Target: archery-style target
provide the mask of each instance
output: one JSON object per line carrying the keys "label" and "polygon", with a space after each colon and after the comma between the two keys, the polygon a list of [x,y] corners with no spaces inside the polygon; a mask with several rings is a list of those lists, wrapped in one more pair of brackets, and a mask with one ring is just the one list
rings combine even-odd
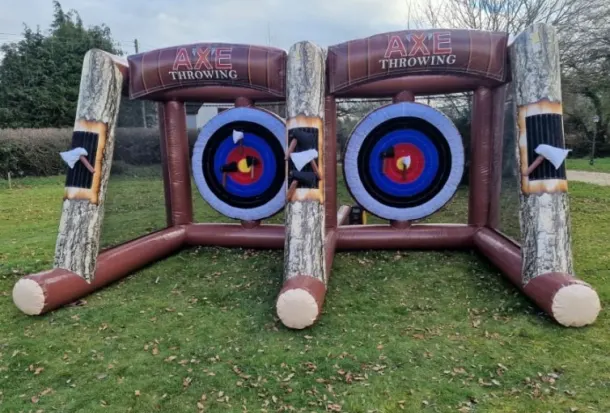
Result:
{"label": "archery-style target", "polygon": [[344,174],[347,186],[355,200],[367,210],[381,218],[392,220],[413,220],[420,219],[437,211],[453,197],[461,180],[464,167],[464,150],[461,136],[455,126],[445,115],[429,106],[411,102],[404,102],[389,105],[373,111],[357,125],[348,141],[344,156]]}
{"label": "archery-style target", "polygon": [[202,196],[215,210],[231,218],[245,220],[260,220],[276,214],[284,207],[286,194],[285,179],[285,124],[283,120],[270,112],[252,108],[240,107],[224,111],[213,118],[203,127],[194,146],[192,161],[192,170],[195,182]]}

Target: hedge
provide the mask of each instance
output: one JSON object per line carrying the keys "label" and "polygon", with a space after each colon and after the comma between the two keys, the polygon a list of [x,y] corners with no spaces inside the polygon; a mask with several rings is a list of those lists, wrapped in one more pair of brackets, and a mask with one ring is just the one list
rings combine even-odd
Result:
{"label": "hedge", "polygon": [[[58,154],[70,147],[72,128],[57,129],[49,128],[46,129],[0,129],[0,178],[6,179],[9,171],[13,177],[36,176],[51,176],[65,173],[66,167]],[[159,131],[155,128],[117,128],[112,172],[120,175],[129,165],[138,166],[160,165]],[[469,124],[462,125],[458,121],[457,125],[463,135],[466,152],[466,164],[469,160]],[[567,145],[573,150],[572,157],[587,156],[590,150],[588,145]],[[598,144],[597,151],[597,157],[610,156],[610,143]],[[188,130],[189,143],[190,154],[198,134],[197,129]],[[469,171],[465,170],[463,182],[467,181]]]}
{"label": "hedge", "polygon": [[[13,177],[36,176],[51,176],[65,173],[66,166],[59,156],[59,152],[64,151],[70,148],[72,132],[72,128],[56,129],[48,128],[46,129],[0,129],[0,177],[6,179],[9,171]],[[113,165],[119,166],[125,164],[137,166],[161,164],[161,157],[158,128],[117,128],[116,132]],[[197,138],[198,131],[194,129],[188,132],[190,152]]]}

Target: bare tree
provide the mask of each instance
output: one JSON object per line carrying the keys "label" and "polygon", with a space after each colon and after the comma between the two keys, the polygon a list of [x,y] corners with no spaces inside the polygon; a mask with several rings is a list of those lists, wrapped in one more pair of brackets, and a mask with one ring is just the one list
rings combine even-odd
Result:
{"label": "bare tree", "polygon": [[[606,103],[610,94],[610,80],[607,75],[610,70],[610,2],[606,0],[444,0],[440,2],[436,0],[421,0],[418,10],[421,19],[426,27],[463,28],[506,32],[512,34],[516,34],[533,23],[541,22],[553,25],[559,34],[562,68],[565,109],[566,116],[573,117],[567,125],[576,125],[580,133],[593,139],[605,140],[610,126],[610,109]],[[447,109],[466,108],[462,103],[449,101]],[[594,114],[598,116],[600,122],[594,127],[591,120]],[[457,112],[453,112],[467,116],[468,111]],[[457,98],[463,100],[464,96]]]}

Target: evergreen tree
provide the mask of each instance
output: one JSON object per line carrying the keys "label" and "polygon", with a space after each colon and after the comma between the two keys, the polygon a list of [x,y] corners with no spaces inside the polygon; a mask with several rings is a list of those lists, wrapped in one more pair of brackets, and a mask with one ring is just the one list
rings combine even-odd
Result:
{"label": "evergreen tree", "polygon": [[96,48],[118,55],[123,54],[112,39],[110,29],[104,25],[85,28],[77,11],[64,12],[59,2],[54,0],[54,13],[53,20],[47,35],[24,26],[23,40],[0,47],[5,56],[0,65],[0,128],[38,127],[73,127],[84,55],[89,49]]}

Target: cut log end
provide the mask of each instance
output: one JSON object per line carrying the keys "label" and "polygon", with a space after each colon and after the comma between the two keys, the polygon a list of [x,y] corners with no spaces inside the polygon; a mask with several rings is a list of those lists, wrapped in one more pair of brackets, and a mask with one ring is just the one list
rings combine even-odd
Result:
{"label": "cut log end", "polygon": [[326,291],[326,285],[319,279],[305,275],[299,275],[285,280],[283,287],[279,294],[276,306],[277,314],[284,325],[289,328],[298,329],[303,329],[314,324],[320,315],[325,297]]}
{"label": "cut log end", "polygon": [[304,289],[298,288],[288,290],[281,293],[278,298],[277,305],[277,313],[279,318],[286,327],[294,329],[304,329],[314,324],[319,315],[319,306],[314,296],[308,291]]}
{"label": "cut log end", "polygon": [[27,315],[38,315],[42,313],[46,301],[44,292],[40,284],[31,279],[23,278],[16,283],[13,289],[13,301],[17,308]]}
{"label": "cut log end", "polygon": [[600,300],[595,290],[586,284],[582,283],[576,283],[562,287],[555,295],[552,302],[552,314],[556,321],[562,325],[569,327],[580,327],[592,324],[596,320],[601,308]]}
{"label": "cut log end", "polygon": [[524,293],[536,302],[538,306],[554,318],[560,324],[567,327],[582,327],[593,323],[601,310],[600,300],[597,293],[589,284],[566,273],[556,272],[542,274],[534,278],[523,287]]}

